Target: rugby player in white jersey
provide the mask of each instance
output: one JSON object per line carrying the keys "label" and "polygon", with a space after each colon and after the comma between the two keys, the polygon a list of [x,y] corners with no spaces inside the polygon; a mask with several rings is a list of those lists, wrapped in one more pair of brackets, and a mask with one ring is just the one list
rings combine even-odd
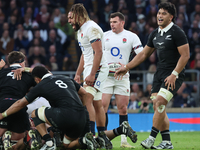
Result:
{"label": "rugby player in white jersey", "polygon": [[[107,117],[107,112],[112,95],[115,94],[115,97],[119,114],[119,124],[120,124],[124,121],[128,121],[127,112],[127,108],[129,101],[130,92],[130,88],[129,73],[127,72],[125,76],[124,75],[122,80],[118,80],[114,78],[115,69],[122,65],[127,64],[129,61],[130,56],[135,52],[137,54],[142,51],[143,47],[139,38],[137,35],[131,32],[124,29],[125,19],[124,15],[123,14],[119,12],[115,12],[110,15],[110,22],[111,30],[104,33],[104,37],[102,42],[103,44],[103,50],[104,54],[109,66],[109,75],[107,78],[106,83],[104,86],[102,101],[103,103],[104,109],[106,113],[106,117]],[[121,147],[127,147],[131,148],[132,146],[128,143],[125,135],[121,135]],[[107,122],[108,119],[106,118],[106,122]]]}
{"label": "rugby player in white jersey", "polygon": [[103,31],[95,22],[90,19],[86,10],[83,5],[79,3],[80,4],[74,4],[71,8],[68,14],[68,21],[72,26],[75,31],[77,31],[77,37],[82,53],[80,60],[79,66],[78,66],[74,80],[80,84],[80,76],[83,71],[84,85],[87,92],[87,99],[86,106],[89,113],[91,129],[94,136],[95,134],[95,119],[97,124],[98,135],[99,139],[104,141],[106,148],[111,148],[112,144],[107,138],[103,140],[101,134],[106,134],[103,132],[105,129],[105,115],[104,110],[102,104],[102,95],[103,85],[105,82],[108,75],[108,71],[109,71],[107,63],[103,55],[102,46]]}

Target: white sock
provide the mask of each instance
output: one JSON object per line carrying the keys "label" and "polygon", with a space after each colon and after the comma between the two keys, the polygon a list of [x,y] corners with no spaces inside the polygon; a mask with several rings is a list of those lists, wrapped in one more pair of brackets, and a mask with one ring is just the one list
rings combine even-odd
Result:
{"label": "white sock", "polygon": [[127,138],[123,133],[121,136],[121,143],[126,142],[127,142]]}
{"label": "white sock", "polygon": [[86,141],[84,136],[83,139],[83,143],[86,144]]}
{"label": "white sock", "polygon": [[49,141],[48,142],[47,140],[46,145],[50,147],[53,146],[53,141],[51,140]]}

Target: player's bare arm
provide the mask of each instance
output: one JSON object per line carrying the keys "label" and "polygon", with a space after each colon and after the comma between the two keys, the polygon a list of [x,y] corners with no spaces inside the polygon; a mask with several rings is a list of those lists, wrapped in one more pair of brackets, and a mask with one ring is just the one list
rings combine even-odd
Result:
{"label": "player's bare arm", "polygon": [[[165,86],[167,86],[168,91],[171,86],[172,91],[174,88],[175,90],[175,84],[176,78],[177,78],[179,73],[183,70],[187,63],[190,57],[189,45],[188,44],[184,44],[184,45],[178,47],[178,52],[179,50],[180,57],[174,70],[172,74],[165,79]],[[177,72],[177,76],[176,74]]]}
{"label": "player's bare arm", "polygon": [[133,68],[139,65],[140,64],[153,53],[155,49],[150,47],[146,45],[142,51],[138,54],[127,64],[126,65],[119,68],[117,70],[114,76],[115,76],[115,78],[119,80],[120,79],[122,79],[123,75],[125,75],[128,71],[128,70]]}
{"label": "player's bare arm", "polygon": [[74,79],[77,83],[81,84],[80,78],[82,71],[83,73],[84,68],[84,66],[83,68],[84,64],[83,53],[80,58],[79,66],[78,66]]}
{"label": "player's bare arm", "polygon": [[80,98],[84,106],[85,106],[87,99],[87,94],[86,90],[82,87],[81,86],[78,92]]}
{"label": "player's bare arm", "polygon": [[0,65],[0,71],[5,65],[5,61],[2,59],[1,58]]}
{"label": "player's bare arm", "polygon": [[24,96],[23,98],[17,101],[12,105],[5,111],[2,113],[0,113],[0,120],[8,116],[17,112],[23,108],[27,105],[28,105],[28,102],[26,98]]}
{"label": "player's bare arm", "polygon": [[93,42],[91,45],[94,51],[94,55],[93,66],[91,72],[89,76],[87,76],[85,80],[87,85],[92,85],[95,79],[95,75],[99,67],[103,53],[102,50],[102,44],[100,40]]}

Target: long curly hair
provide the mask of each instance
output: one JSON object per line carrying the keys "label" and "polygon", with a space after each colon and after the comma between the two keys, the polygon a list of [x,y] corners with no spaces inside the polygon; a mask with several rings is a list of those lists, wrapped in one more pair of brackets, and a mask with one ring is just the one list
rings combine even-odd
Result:
{"label": "long curly hair", "polygon": [[82,5],[84,4],[79,3],[72,5],[72,6],[70,10],[70,12],[72,12],[74,18],[75,16],[75,23],[78,23],[79,25],[82,24],[87,21],[90,20],[89,16],[84,6]]}

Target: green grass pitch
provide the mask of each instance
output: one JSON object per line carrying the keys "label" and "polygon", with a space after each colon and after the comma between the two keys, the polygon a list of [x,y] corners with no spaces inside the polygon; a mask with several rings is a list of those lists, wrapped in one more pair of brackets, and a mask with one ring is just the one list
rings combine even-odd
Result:
{"label": "green grass pitch", "polygon": [[[174,147],[174,150],[200,150],[200,132],[171,132],[171,140]],[[138,141],[136,143],[132,143],[129,138],[127,138],[129,143],[133,146],[135,146],[135,149],[133,150],[144,150],[144,148],[139,144],[148,137],[150,133],[148,132],[137,132],[138,137]],[[113,149],[115,150],[122,149],[129,149],[127,148],[120,148],[121,139],[120,136],[119,136],[112,140],[113,145]],[[161,142],[161,137],[160,132],[157,137],[154,145],[158,146],[157,145]]]}

